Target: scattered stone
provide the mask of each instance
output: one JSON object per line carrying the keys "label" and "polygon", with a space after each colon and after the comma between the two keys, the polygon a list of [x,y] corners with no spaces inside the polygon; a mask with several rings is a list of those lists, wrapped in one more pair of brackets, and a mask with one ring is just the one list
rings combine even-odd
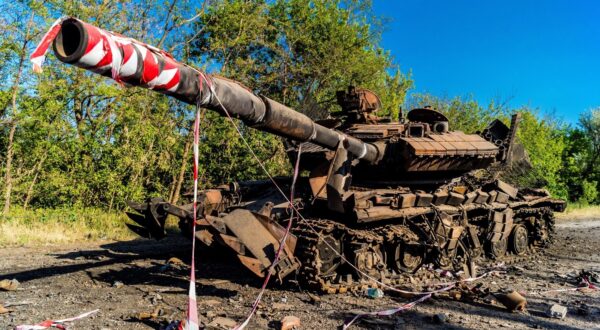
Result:
{"label": "scattered stone", "polygon": [[12,311],[6,308],[2,305],[0,305],[0,315],[3,314],[9,313]]}
{"label": "scattered stone", "polygon": [[4,307],[12,307],[17,306],[30,305],[35,303],[31,301],[22,301],[20,302],[16,302],[10,303],[10,302],[5,304]]}
{"label": "scattered stone", "polygon": [[124,286],[124,283],[120,281],[115,281],[112,286],[118,289],[119,288],[120,288]]}
{"label": "scattered stone", "polygon": [[20,284],[19,281],[15,279],[10,279],[12,280],[4,280],[0,281],[0,290],[7,291],[16,291]]}
{"label": "scattered stone", "polygon": [[185,327],[185,321],[173,321],[167,325],[164,329],[165,330],[177,330],[182,328]]}
{"label": "scattered stone", "polygon": [[167,264],[171,265],[184,266],[185,264],[182,260],[176,257],[170,257],[172,258],[168,259]]}
{"label": "scattered stone", "polygon": [[511,266],[512,270],[519,272],[525,272],[525,269],[522,267],[516,266],[512,265],[514,266]]}
{"label": "scattered stone", "polygon": [[141,320],[152,319],[156,319],[162,314],[162,310],[160,308],[156,308],[152,313],[145,312],[141,312],[137,314],[137,319]]}
{"label": "scattered stone", "polygon": [[205,279],[201,279],[197,281],[199,284],[206,285],[213,285],[225,284],[230,283],[230,281],[223,279],[217,279],[213,280]]}
{"label": "scattered stone", "polygon": [[286,330],[299,329],[301,324],[299,318],[295,316],[289,315],[284,317],[281,321],[281,330]]}
{"label": "scattered stone", "polygon": [[435,323],[442,324],[446,322],[447,320],[447,315],[443,313],[438,313],[433,316],[433,320]]}
{"label": "scattered stone", "polygon": [[317,304],[321,302],[321,298],[320,297],[310,293],[308,293],[308,295],[310,299],[311,303],[316,304]]}
{"label": "scattered stone", "polygon": [[272,306],[273,309],[279,310],[283,310],[288,311],[293,309],[293,306],[289,304],[281,303],[273,303]]}
{"label": "scattered stone", "polygon": [[565,318],[565,317],[567,313],[567,307],[558,304],[554,304],[549,308],[548,312],[548,316],[554,318],[561,319]]}
{"label": "scattered stone", "polygon": [[588,305],[583,305],[582,303],[577,309],[577,314],[583,316],[587,316],[591,314],[591,313],[590,309]]}
{"label": "scattered stone", "polygon": [[159,302],[163,300],[162,296],[160,294],[156,293],[151,296],[150,300],[153,305],[155,305]]}
{"label": "scattered stone", "polygon": [[214,299],[209,299],[207,300],[201,300],[200,303],[202,305],[212,306],[216,306],[221,304],[221,301]]}
{"label": "scattered stone", "polygon": [[561,279],[565,280],[569,279],[569,276],[565,274],[562,274],[558,273],[556,274],[555,275],[555,276]]}
{"label": "scattered stone", "polygon": [[385,328],[390,328],[395,326],[395,322],[394,320],[379,318],[365,318],[361,320],[363,321],[362,322],[372,325],[374,325],[378,328],[382,327]]}
{"label": "scattered stone", "polygon": [[222,317],[218,317],[214,319],[208,324],[208,327],[223,329],[230,329],[234,328],[237,324],[237,322],[236,321],[229,318]]}
{"label": "scattered stone", "polygon": [[160,272],[165,272],[171,269],[175,270],[184,268],[186,266],[184,262],[180,259],[176,257],[172,257],[168,259],[164,265],[160,267]]}
{"label": "scattered stone", "polygon": [[598,289],[595,287],[580,287],[579,286],[578,291],[585,294],[589,294],[594,292]]}

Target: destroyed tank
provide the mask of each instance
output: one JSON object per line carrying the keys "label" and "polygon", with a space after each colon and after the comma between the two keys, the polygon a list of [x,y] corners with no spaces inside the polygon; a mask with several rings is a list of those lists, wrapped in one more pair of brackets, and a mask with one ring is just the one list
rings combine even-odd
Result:
{"label": "destroyed tank", "polygon": [[[199,196],[197,219],[193,219],[193,204],[175,205],[157,197],[129,205],[136,211],[127,214],[137,225],[126,224],[135,232],[144,237],[160,239],[166,236],[165,223],[168,214],[178,217],[182,232],[191,237],[192,222],[197,222],[196,239],[207,246],[232,250],[242,264],[258,277],[264,277],[269,271],[281,281],[293,278],[314,289],[329,293],[343,292],[368,286],[401,285],[416,277],[426,265],[472,276],[476,273],[475,264],[496,260],[519,260],[540,251],[551,241],[554,223],[553,213],[564,211],[565,202],[551,197],[544,189],[518,188],[500,179],[503,169],[527,161],[523,147],[515,142],[519,119],[518,114],[513,116],[509,127],[497,119],[481,132],[470,134],[452,130],[452,125],[442,113],[429,108],[412,109],[399,121],[377,117],[382,105],[379,98],[370,90],[351,87],[336,94],[341,111],[326,120],[314,121],[305,115],[264,96],[258,96],[237,82],[206,74],[174,60],[169,54],[140,42],[105,31],[73,18],[67,18],[59,22],[53,46],[58,59],[132,85],[149,88],[191,104],[237,118],[250,127],[282,137],[292,166],[298,162],[300,173],[308,173],[298,178],[292,203],[299,214],[294,213],[288,200],[293,178],[278,177],[271,180],[237,182],[202,191]],[[272,266],[290,216],[294,222],[278,262]]]}

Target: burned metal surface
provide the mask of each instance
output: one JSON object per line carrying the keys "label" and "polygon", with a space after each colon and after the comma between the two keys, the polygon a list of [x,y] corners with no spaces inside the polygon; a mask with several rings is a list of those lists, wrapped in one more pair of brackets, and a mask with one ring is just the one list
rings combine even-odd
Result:
{"label": "burned metal surface", "polygon": [[[303,205],[303,220],[296,218],[296,226],[292,228],[292,247],[286,247],[284,259],[277,265],[276,275],[281,280],[293,273],[305,285],[325,293],[338,293],[388,285],[410,285],[416,281],[429,279],[431,273],[422,269],[426,264],[468,276],[476,276],[476,265],[499,260],[509,262],[533,256],[550,243],[554,224],[553,211],[564,211],[565,202],[551,198],[545,190],[520,189],[497,178],[500,169],[511,160],[506,154],[513,146],[519,116],[514,117],[510,128],[497,120],[478,135],[448,130],[447,118],[431,109],[418,109],[408,117],[418,121],[392,122],[374,119],[375,105],[359,98],[370,96],[351,88],[347,97],[337,96],[341,102],[350,121],[341,120],[342,133],[375,144],[385,152],[377,163],[354,162],[355,158],[344,143],[339,143],[334,151],[305,144],[307,160],[300,164],[311,174],[297,183],[301,195],[295,205]],[[234,251],[242,264],[258,276],[264,276],[282,233],[282,227],[275,224],[285,221],[289,215],[287,203],[273,199],[274,188],[262,185],[263,189],[243,194],[242,201],[232,197],[240,194],[234,189],[219,191],[220,200],[227,201],[218,212],[207,216],[199,235],[201,241],[211,246],[217,241]],[[290,140],[288,152],[292,161],[298,157],[298,144]],[[249,190],[256,183],[241,183],[239,189]],[[476,170],[487,170],[490,175],[477,178]],[[289,190],[289,179],[277,182]],[[257,214],[238,207],[252,209]],[[201,205],[209,203],[207,197]]]}
{"label": "burned metal surface", "polygon": [[[118,36],[72,18],[62,21],[62,30],[54,42],[55,53],[60,60],[133,85],[152,89],[191,104],[198,104],[208,109],[240,119],[250,127],[275,134],[286,139],[286,148],[292,164],[299,158],[300,171],[309,175],[299,179],[295,189],[297,198],[291,202],[301,215],[292,213],[288,201],[267,181],[243,182],[204,191],[200,194],[198,218],[193,220],[192,204],[176,206],[157,198],[129,205],[138,212],[128,214],[137,225],[127,225],[141,236],[159,239],[165,236],[165,220],[168,215],[178,216],[180,227],[188,238],[194,221],[198,226],[195,238],[210,247],[222,246],[234,252],[241,264],[261,278],[270,268],[278,279],[295,278],[312,288],[330,293],[373,287],[407,284],[430,274],[421,271],[427,264],[469,277],[476,274],[475,264],[498,260],[508,262],[525,258],[541,251],[552,239],[554,224],[553,212],[564,212],[565,202],[551,197],[546,191],[515,187],[497,178],[507,166],[526,163],[526,152],[515,140],[520,116],[513,116],[510,128],[497,119],[480,133],[470,134],[452,130],[451,124],[443,114],[427,107],[410,111],[406,119],[394,121],[376,115],[382,106],[380,98],[369,90],[351,87],[336,94],[342,112],[334,113],[335,118],[315,122],[305,115],[266,97],[256,95],[239,83],[223,78],[210,76],[177,61],[164,52],[140,42]],[[292,219],[294,223],[280,261],[273,266],[275,252],[285,234],[285,224]],[[114,50],[114,56],[128,56],[129,60],[114,67],[107,57]],[[290,192],[291,178],[275,178],[285,195]],[[114,47],[104,48],[103,37],[114,43]],[[93,55],[96,47],[100,48],[104,57]],[[168,69],[171,75],[161,83],[161,77]],[[138,65],[128,66],[130,59]]]}

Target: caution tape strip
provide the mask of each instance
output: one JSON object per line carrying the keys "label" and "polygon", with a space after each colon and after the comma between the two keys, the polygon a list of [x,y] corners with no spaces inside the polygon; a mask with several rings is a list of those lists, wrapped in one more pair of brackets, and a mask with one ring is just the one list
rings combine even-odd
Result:
{"label": "caution tape strip", "polygon": [[578,287],[562,289],[555,289],[537,292],[533,292],[525,293],[525,295],[542,295],[550,293],[568,292],[573,291],[582,291],[586,289],[594,291],[596,291],[600,289],[590,281],[587,277],[588,276],[583,276],[581,282]]}
{"label": "caution tape strip", "polygon": [[[250,312],[244,321],[240,324],[236,325],[235,330],[242,330],[247,326],[254,315],[263,296],[272,274],[274,273],[274,268],[278,263],[290,232],[295,214],[301,215],[293,203],[295,192],[295,186],[300,171],[299,167],[302,147],[300,144],[293,175],[289,199],[283,192],[280,187],[276,185],[277,189],[284,195],[290,206],[291,213],[283,236],[279,243],[274,259],[267,272],[260,291],[253,304]],[[214,89],[205,75],[200,75],[200,81],[204,80],[209,85],[209,89],[211,93],[215,98],[223,110],[230,122],[242,139],[254,157],[273,183],[275,183],[272,177],[268,172],[258,157],[250,147],[228,111],[222,103]]]}
{"label": "caution tape strip", "polygon": [[180,323],[179,328],[181,330],[199,330],[199,325],[196,292],[195,265],[195,251],[196,241],[195,236],[196,230],[197,208],[198,182],[199,149],[199,138],[200,116],[200,106],[197,106],[193,132],[193,155],[194,159],[193,174],[194,183],[193,184],[193,210],[192,233],[192,245],[191,262],[190,279],[188,295],[187,317],[185,321]]}
{"label": "caution tape strip", "polygon": [[[280,259],[281,253],[286,243],[293,221],[294,212],[292,207],[289,220],[283,237],[279,243],[279,247],[276,253],[273,261],[268,271],[260,292],[254,302],[251,311],[245,320],[240,324],[235,327],[234,330],[243,330],[248,324],[251,319],[254,315],[265,291],[272,274],[274,273],[274,268],[278,263]],[[295,186],[299,171],[299,167],[301,151],[301,145],[300,145],[296,161],[293,177],[290,196],[290,200],[294,201],[294,196]]]}
{"label": "caution tape strip", "polygon": [[57,320],[47,320],[34,325],[20,325],[15,327],[14,330],[40,330],[52,328],[63,329],[67,329],[67,323],[69,323],[92,315],[100,311],[97,308],[96,310],[90,311],[82,314],[75,317],[65,319]]}

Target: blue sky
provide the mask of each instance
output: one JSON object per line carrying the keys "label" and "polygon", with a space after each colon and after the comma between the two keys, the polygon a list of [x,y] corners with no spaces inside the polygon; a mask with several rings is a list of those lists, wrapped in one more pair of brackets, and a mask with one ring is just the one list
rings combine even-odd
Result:
{"label": "blue sky", "polygon": [[546,113],[554,113],[568,123],[576,123],[580,113],[594,107],[600,106],[600,1],[534,0],[525,1],[507,0],[454,0],[450,1],[436,0],[414,0],[398,1],[374,0],[375,13],[390,19],[382,38],[382,46],[390,51],[404,72],[412,70],[416,92],[425,92],[447,97],[473,95],[478,101],[486,103],[493,99],[509,100],[511,106],[528,105],[540,109]]}

